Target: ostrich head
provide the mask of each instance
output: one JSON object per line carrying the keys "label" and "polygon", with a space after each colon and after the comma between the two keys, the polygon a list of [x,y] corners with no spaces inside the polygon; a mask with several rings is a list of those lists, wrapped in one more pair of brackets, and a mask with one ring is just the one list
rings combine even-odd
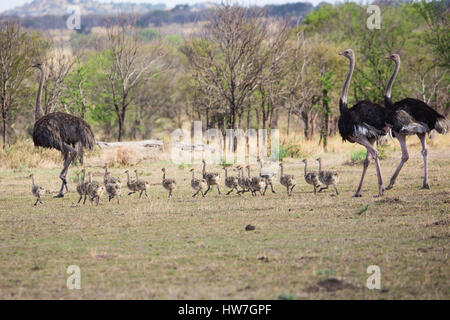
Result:
{"label": "ostrich head", "polygon": [[342,55],[351,60],[352,59],[354,59],[354,53],[352,49],[347,49],[339,53],[339,55]]}
{"label": "ostrich head", "polygon": [[166,173],[167,169],[166,171],[166,168],[162,168],[162,172]]}
{"label": "ostrich head", "polygon": [[32,67],[40,69],[42,68],[42,64],[40,63],[35,63],[37,64],[33,64]]}
{"label": "ostrich head", "polygon": [[34,177],[34,174],[30,174],[29,177],[30,178]]}
{"label": "ostrich head", "polygon": [[124,173],[129,173],[129,170],[125,170]]}
{"label": "ostrich head", "polygon": [[392,54],[388,56],[385,58],[391,60],[395,62],[399,62],[400,60],[400,56],[397,54]]}
{"label": "ostrich head", "polygon": [[314,160],[317,160],[315,161],[321,162],[321,158],[320,157]]}
{"label": "ostrich head", "polygon": [[195,168],[192,168],[188,171],[191,172],[195,171]]}
{"label": "ostrich head", "polygon": [[303,163],[307,163],[307,159],[303,159],[302,161]]}

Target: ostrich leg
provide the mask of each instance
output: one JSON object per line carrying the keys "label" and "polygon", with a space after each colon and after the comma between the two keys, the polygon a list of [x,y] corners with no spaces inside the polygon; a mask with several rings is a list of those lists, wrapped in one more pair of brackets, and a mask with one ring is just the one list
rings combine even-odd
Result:
{"label": "ostrich leg", "polygon": [[358,188],[357,189],[357,190],[353,196],[354,197],[361,197],[361,191],[365,175],[370,162],[369,156],[370,156],[368,149],[366,147],[366,157],[363,163],[363,170]]}
{"label": "ostrich leg", "polygon": [[422,153],[424,164],[424,177],[423,186],[420,188],[423,189],[430,189],[428,181],[428,175],[427,154],[428,152],[426,140],[426,134],[424,133],[422,134],[418,134],[418,136],[421,142],[422,146]]}
{"label": "ostrich leg", "polygon": [[272,193],[276,193],[275,194],[277,193],[275,191],[272,183],[270,183]]}
{"label": "ostrich leg", "polygon": [[402,153],[401,161],[393,175],[390,180],[389,186],[385,189],[387,190],[392,189],[399,174],[404,164],[408,161],[409,157],[408,150],[407,152],[406,138],[405,136],[395,132],[394,133],[400,144]]}
{"label": "ostrich leg", "polygon": [[375,197],[380,197],[383,195],[384,189],[382,176],[381,169],[380,165],[379,160],[378,152],[374,146],[373,148],[373,142],[374,144],[375,140],[374,138],[372,143],[371,141],[371,145],[370,145],[368,150],[370,151],[372,156],[375,161],[377,175],[379,192]]}
{"label": "ostrich leg", "polygon": [[384,190],[381,171],[379,163],[378,152],[374,147],[375,140],[374,138],[368,139],[365,136],[360,138],[354,138],[354,141],[360,144],[365,147],[366,147],[367,151],[366,158],[364,161],[364,165],[360,183],[358,188],[353,197],[361,197],[361,190],[364,179],[369,162],[369,153],[375,161],[378,181],[379,192],[377,196],[382,196]]}
{"label": "ostrich leg", "polygon": [[60,178],[62,182],[61,188],[59,192],[54,198],[60,198],[64,197],[64,187],[68,193],[68,190],[66,177],[68,169],[70,165],[70,164],[77,155],[77,151],[66,143],[65,142],[63,146],[64,150],[64,159],[65,157],[64,165],[63,169],[60,174]]}

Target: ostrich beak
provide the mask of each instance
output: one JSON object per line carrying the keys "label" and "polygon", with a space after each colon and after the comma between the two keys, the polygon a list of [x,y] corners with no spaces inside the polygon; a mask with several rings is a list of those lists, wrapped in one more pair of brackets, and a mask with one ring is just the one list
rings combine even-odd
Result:
{"label": "ostrich beak", "polygon": [[344,51],[340,52],[337,54],[341,55],[344,55]]}

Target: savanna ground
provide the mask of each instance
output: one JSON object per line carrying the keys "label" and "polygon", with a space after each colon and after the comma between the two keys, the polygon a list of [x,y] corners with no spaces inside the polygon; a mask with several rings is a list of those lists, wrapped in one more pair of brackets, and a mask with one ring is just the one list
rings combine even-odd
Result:
{"label": "savanna ground", "polygon": [[[286,172],[296,174],[298,182],[292,197],[287,197],[285,190],[276,182],[277,194],[267,193],[265,197],[245,195],[218,196],[216,189],[204,198],[191,198],[189,167],[177,166],[164,161],[143,161],[137,167],[146,174],[142,176],[152,183],[149,200],[124,193],[120,206],[103,198],[99,206],[75,204],[78,199],[73,180],[76,166],[69,170],[71,192],[63,199],[51,199],[60,186],[59,167],[2,169],[0,173],[0,298],[5,299],[244,299],[450,299],[449,241],[450,171],[450,135],[432,139],[429,153],[431,190],[418,190],[422,183],[423,167],[418,138],[410,137],[410,160],[405,166],[394,189],[386,192],[383,198],[373,198],[377,191],[375,168],[372,160],[364,186],[362,198],[351,198],[359,181],[362,165],[348,165],[349,151],[362,148],[335,140],[332,153],[322,154],[324,166],[340,171],[340,195],[333,198],[331,190],[315,195],[303,179],[303,166],[299,159],[286,159]],[[381,162],[386,185],[400,158],[399,144],[390,142],[386,159]],[[30,171],[35,173],[37,183],[51,190],[41,206],[33,207],[34,199],[31,194]],[[167,200],[167,193],[160,184],[162,166],[169,167],[169,176],[177,178],[178,188],[173,199]],[[81,290],[68,290],[66,286],[68,265],[78,265],[81,269]],[[378,265],[381,271],[381,290],[366,289],[367,269],[369,265]],[[95,180],[102,181],[102,168],[89,166],[88,170],[96,172]],[[112,167],[113,174],[124,177],[125,166]],[[252,232],[244,230],[248,223],[256,227]],[[210,166],[209,170],[220,171],[219,167]]]}

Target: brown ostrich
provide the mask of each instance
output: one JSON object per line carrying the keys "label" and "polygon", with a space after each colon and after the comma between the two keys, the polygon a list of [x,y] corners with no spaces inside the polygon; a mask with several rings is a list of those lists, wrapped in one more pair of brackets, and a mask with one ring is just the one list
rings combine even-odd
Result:
{"label": "brown ostrich", "polygon": [[62,154],[64,158],[63,168],[59,177],[63,181],[59,192],[54,198],[64,197],[64,188],[68,192],[67,182],[66,177],[68,169],[72,161],[79,155],[83,153],[83,148],[93,149],[95,144],[95,140],[93,132],[87,122],[80,118],[70,114],[61,112],[55,112],[44,115],[41,103],[42,90],[44,81],[44,70],[41,64],[39,63],[32,66],[40,70],[40,79],[35,108],[35,122],[33,132],[33,137],[34,145],[38,147],[51,148],[59,150]]}

